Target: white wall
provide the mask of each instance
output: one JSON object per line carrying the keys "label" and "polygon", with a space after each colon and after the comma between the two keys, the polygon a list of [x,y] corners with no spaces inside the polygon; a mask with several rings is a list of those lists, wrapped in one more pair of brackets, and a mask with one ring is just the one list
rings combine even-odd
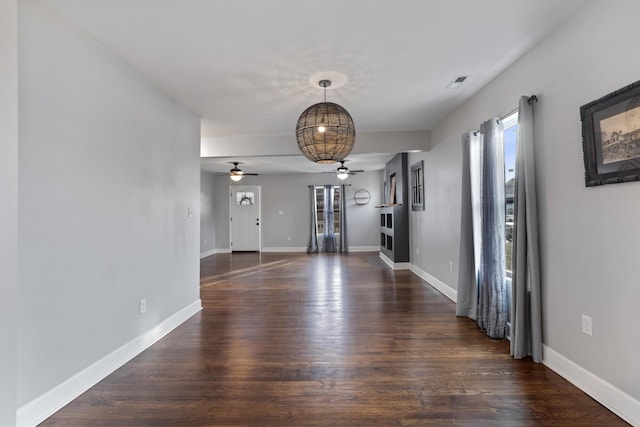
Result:
{"label": "white wall", "polygon": [[[634,412],[635,422],[640,423],[640,373],[637,362],[640,346],[637,329],[637,317],[640,288],[638,284],[638,242],[640,230],[637,224],[637,213],[640,209],[640,182],[585,188],[581,139],[580,106],[638,80],[640,73],[640,62],[634,43],[640,36],[640,28],[636,22],[640,12],[640,3],[634,0],[621,0],[614,2],[592,1],[558,30],[525,55],[457,111],[447,117],[432,132],[432,149],[429,153],[411,156],[410,162],[424,157],[426,176],[426,212],[411,215],[412,232],[421,242],[420,256],[416,256],[414,246],[412,262],[452,288],[457,289],[457,263],[459,256],[461,133],[478,128],[482,121],[494,115],[502,116],[515,109],[520,95],[538,95],[539,101],[535,107],[536,156],[538,179],[542,277],[544,342],[547,353],[586,378],[585,384],[607,388],[628,403],[627,420]],[[593,337],[581,333],[581,314],[593,317]],[[454,261],[454,273],[448,271],[449,260]]]}
{"label": "white wall", "polygon": [[[347,181],[352,185],[347,189],[348,239],[350,249],[359,248],[374,247],[379,248],[380,244],[380,210],[374,207],[383,203],[383,194],[384,170],[351,175]],[[354,202],[354,193],[360,189],[365,189],[370,192],[371,197],[370,202],[365,205],[359,205]]]}
{"label": "white wall", "polygon": [[[182,108],[46,2],[27,0],[19,2],[19,115],[19,201],[20,223],[18,321],[20,328],[18,343],[18,405],[22,407],[71,379],[76,374],[140,336],[156,329],[161,322],[199,302],[199,118]],[[146,314],[138,315],[138,301],[146,298]],[[188,219],[188,209],[192,209],[193,217]]]}
{"label": "white wall", "polygon": [[1,0],[0,5],[0,218],[0,399],[0,426],[13,426],[16,421],[16,398],[17,298],[18,269],[17,265],[18,237],[18,214],[17,203],[18,181],[18,113],[17,4],[16,0]]}
{"label": "white wall", "polygon": [[215,221],[214,213],[215,209],[215,175],[201,170],[200,177],[200,252],[201,256],[212,253],[215,249],[216,238]]}
{"label": "white wall", "polygon": [[[265,174],[258,176],[246,176],[240,184],[262,186],[262,225],[263,233],[262,244],[263,250],[281,250],[285,249],[306,250],[309,240],[310,213],[309,208],[309,185],[342,184],[333,174]],[[352,185],[347,189],[348,241],[350,248],[379,247],[379,231],[378,213],[374,206],[380,203],[382,190],[382,171],[373,171],[350,176],[345,182]],[[214,224],[215,223],[216,249],[229,249],[229,204],[228,190],[230,182],[227,176],[215,176]],[[358,188],[366,188],[371,194],[371,201],[368,205],[360,206],[353,201],[353,195]]]}

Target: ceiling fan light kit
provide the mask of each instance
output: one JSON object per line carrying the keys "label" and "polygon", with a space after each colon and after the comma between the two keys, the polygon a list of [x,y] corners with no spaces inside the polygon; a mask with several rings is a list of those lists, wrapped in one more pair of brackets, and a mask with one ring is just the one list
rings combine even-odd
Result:
{"label": "ceiling fan light kit", "polygon": [[246,173],[237,167],[241,163],[239,162],[231,162],[234,166],[230,171],[229,175],[231,180],[235,182],[241,181],[243,177],[247,175],[252,175],[256,176],[259,174],[251,173]]}
{"label": "ceiling fan light kit", "polygon": [[326,88],[331,85],[331,80],[321,80],[318,85],[324,89],[324,102],[315,104],[307,108],[299,117],[296,128],[296,136],[298,147],[304,156],[315,163],[328,164],[343,160],[351,153],[355,142],[355,128],[353,120],[348,111],[340,105],[326,101]]}
{"label": "ceiling fan light kit", "polygon": [[341,161],[341,166],[337,168],[337,178],[341,180],[343,180],[347,179],[349,175],[349,171],[347,167],[344,166],[344,160]]}
{"label": "ceiling fan light kit", "polygon": [[323,172],[326,173],[335,173],[338,179],[343,180],[347,179],[350,175],[355,175],[355,174],[364,172],[364,170],[350,170],[343,164],[348,160],[341,160],[340,162],[340,166],[337,168],[335,172]]}

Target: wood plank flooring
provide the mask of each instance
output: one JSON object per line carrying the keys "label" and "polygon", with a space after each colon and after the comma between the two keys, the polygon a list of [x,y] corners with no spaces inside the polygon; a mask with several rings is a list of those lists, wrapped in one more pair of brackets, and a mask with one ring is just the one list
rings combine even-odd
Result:
{"label": "wood plank flooring", "polygon": [[374,253],[341,255],[273,254],[239,253],[207,257],[201,261],[201,293],[204,310],[44,422],[44,426],[488,426],[618,426],[627,424],[543,365],[510,358],[508,342],[489,339],[472,321],[456,317],[454,304],[410,272],[381,268]]}

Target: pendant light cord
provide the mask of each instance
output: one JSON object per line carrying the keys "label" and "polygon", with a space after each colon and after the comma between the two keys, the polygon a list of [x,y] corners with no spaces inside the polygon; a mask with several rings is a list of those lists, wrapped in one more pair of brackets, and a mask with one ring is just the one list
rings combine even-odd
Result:
{"label": "pendant light cord", "polygon": [[319,81],[319,86],[323,87],[324,91],[324,103],[326,103],[326,91],[327,87],[331,86],[331,81],[329,80],[323,80]]}

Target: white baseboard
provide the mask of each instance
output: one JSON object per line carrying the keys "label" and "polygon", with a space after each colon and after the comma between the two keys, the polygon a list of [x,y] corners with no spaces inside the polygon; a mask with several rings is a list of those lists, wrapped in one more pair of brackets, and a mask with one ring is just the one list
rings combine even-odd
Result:
{"label": "white baseboard", "polygon": [[379,256],[383,262],[385,262],[388,266],[394,270],[406,270],[410,269],[410,263],[406,262],[407,263],[395,263],[385,255],[381,252],[380,251]]}
{"label": "white baseboard", "polygon": [[350,246],[349,248],[349,252],[379,252],[380,248],[380,246]]}
{"label": "white baseboard", "polygon": [[216,248],[218,249],[213,249],[209,251],[200,254],[200,259],[216,254],[226,254],[231,253],[231,249],[229,248]]}
{"label": "white baseboard", "polygon": [[201,300],[198,299],[148,331],[122,346],[76,374],[57,386],[28,403],[20,407],[17,411],[17,427],[31,427],[40,423],[119,368],[149,347],[202,309]]}
{"label": "white baseboard", "polygon": [[[307,247],[263,247],[261,252],[291,252],[298,253],[307,251]],[[349,252],[375,252],[379,251],[379,246],[349,246]]]}
{"label": "white baseboard", "polygon": [[200,254],[200,259],[202,259],[209,256],[213,255],[217,253],[217,250],[215,249],[214,249],[201,253]]}
{"label": "white baseboard", "polygon": [[621,418],[632,425],[640,426],[640,402],[606,381],[583,368],[547,346],[543,344],[543,363],[552,370],[573,384]]}
{"label": "white baseboard", "polygon": [[[271,253],[275,253],[280,252],[284,253],[288,252],[293,253],[301,253],[307,251],[307,247],[263,247],[260,252]],[[379,252],[379,246],[349,246],[349,252]],[[200,259],[201,259],[214,254],[225,253],[231,253],[231,249],[214,249],[200,254]]]}
{"label": "white baseboard", "polygon": [[457,291],[438,279],[421,269],[413,264],[412,263],[409,269],[411,271],[447,297],[453,302],[457,302]]}
{"label": "white baseboard", "polygon": [[307,247],[263,247],[261,251],[264,252],[293,252],[298,253],[307,251]]}

